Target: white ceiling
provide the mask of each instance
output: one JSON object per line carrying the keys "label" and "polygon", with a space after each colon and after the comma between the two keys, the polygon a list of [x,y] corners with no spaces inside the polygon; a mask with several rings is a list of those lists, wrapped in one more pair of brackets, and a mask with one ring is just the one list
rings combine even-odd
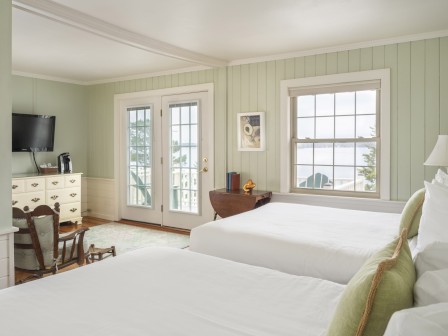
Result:
{"label": "white ceiling", "polygon": [[97,82],[114,78],[176,70],[200,65],[207,66],[222,65],[270,56],[373,41],[384,40],[423,34],[448,35],[448,0],[229,0],[13,0],[13,70],[17,73],[27,73],[85,83]]}

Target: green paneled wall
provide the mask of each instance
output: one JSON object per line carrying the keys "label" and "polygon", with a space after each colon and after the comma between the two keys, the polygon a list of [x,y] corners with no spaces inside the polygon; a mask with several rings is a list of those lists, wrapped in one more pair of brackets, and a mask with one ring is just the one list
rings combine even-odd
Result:
{"label": "green paneled wall", "polygon": [[5,191],[0,194],[0,230],[11,227],[11,172],[9,168],[11,160],[11,128],[4,125],[11,125],[11,1],[7,0],[0,0],[0,91],[0,123],[1,127],[0,138],[0,159],[1,157],[0,190]]}
{"label": "green paneled wall", "polygon": [[[439,134],[448,134],[448,37],[426,40],[360,49],[245,65],[232,66],[228,68],[228,104],[227,127],[228,169],[241,172],[243,181],[250,177],[256,182],[259,189],[280,190],[279,150],[290,150],[279,148],[282,131],[279,124],[280,116],[279,88],[280,80],[349,72],[387,68],[391,69],[391,200],[407,200],[412,192],[422,187],[424,179],[431,180],[437,168],[423,166],[424,161],[431,151]],[[267,150],[263,152],[238,152],[236,141],[236,113],[252,111],[266,111]]]}
{"label": "green paneled wall", "polygon": [[169,88],[206,83],[214,83],[215,97],[214,133],[215,153],[215,184],[223,186],[226,167],[226,102],[226,68],[215,69],[176,74],[150,78],[124,81],[91,86],[88,93],[89,109],[90,113],[88,118],[89,128],[88,177],[114,178],[114,150],[113,146],[114,140],[114,94]]}
{"label": "green paneled wall", "polygon": [[[289,150],[279,148],[282,132],[280,128],[279,93],[280,80],[357,71],[391,68],[391,200],[406,200],[413,191],[421,187],[424,179],[431,180],[436,168],[423,166],[424,159],[430,154],[438,134],[448,134],[448,37],[432,39],[273,61],[233,66],[222,68],[96,85],[85,87],[20,77],[14,77],[13,109],[22,112],[57,114],[57,128],[56,149],[50,160],[62,151],[70,151],[73,155],[76,168],[91,177],[114,178],[114,94],[166,88],[205,83],[215,83],[215,187],[224,187],[226,170],[241,171],[243,181],[251,177],[260,189],[279,190],[280,182],[279,150]],[[266,111],[266,130],[267,150],[263,152],[238,152],[236,141],[236,113],[252,111]],[[13,155],[13,172],[33,169],[28,154],[19,153]],[[42,162],[48,158],[43,155]]]}
{"label": "green paneled wall", "polygon": [[[38,164],[49,162],[55,164],[58,155],[63,152],[70,152],[73,162],[73,169],[77,172],[87,172],[88,124],[87,87],[78,85],[18,76],[13,76],[12,81],[12,111],[19,113],[56,115],[55,143],[54,152],[40,153],[36,153],[36,160]],[[36,171],[36,169],[30,153],[20,153],[12,153],[12,170],[13,174],[24,173],[31,173]]]}

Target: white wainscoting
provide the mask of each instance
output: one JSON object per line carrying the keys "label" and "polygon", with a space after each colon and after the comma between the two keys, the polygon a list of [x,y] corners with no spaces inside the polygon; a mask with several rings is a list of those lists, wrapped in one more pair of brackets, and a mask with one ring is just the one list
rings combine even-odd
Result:
{"label": "white wainscoting", "polygon": [[0,231],[0,289],[6,288],[15,284],[14,259],[14,233],[18,229],[12,226],[11,228]]}
{"label": "white wainscoting", "polygon": [[401,213],[406,202],[390,201],[375,199],[368,199],[345,197],[341,197],[317,195],[310,195],[286,193],[273,193],[272,202],[298,203],[317,206],[321,206],[337,208],[358,210],[379,212],[396,213]]}
{"label": "white wainscoting", "polygon": [[115,189],[115,179],[94,178],[86,177],[83,178],[82,189],[83,193],[82,198],[86,202],[83,206],[83,215],[114,221],[119,219],[118,214],[117,192]]}

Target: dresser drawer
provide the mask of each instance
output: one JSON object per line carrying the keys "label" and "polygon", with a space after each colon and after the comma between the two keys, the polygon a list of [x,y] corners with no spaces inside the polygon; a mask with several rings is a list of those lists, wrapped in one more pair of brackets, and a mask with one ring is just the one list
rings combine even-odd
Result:
{"label": "dresser drawer", "polygon": [[75,218],[81,217],[81,204],[80,202],[77,202],[73,203],[61,204],[60,209],[60,222],[66,221],[70,219]]}
{"label": "dresser drawer", "polygon": [[56,202],[61,203],[63,202],[64,190],[65,189],[55,189],[51,190],[47,190],[46,193],[46,204],[53,208]]}
{"label": "dresser drawer", "polygon": [[25,181],[22,179],[13,179],[12,182],[12,192],[13,194],[17,193],[21,193],[25,192]]}
{"label": "dresser drawer", "polygon": [[65,187],[68,188],[74,187],[81,186],[81,176],[79,175],[68,175],[70,176],[65,176]]}
{"label": "dresser drawer", "polygon": [[62,189],[64,188],[64,176],[52,176],[46,178],[46,188],[47,190]]}
{"label": "dresser drawer", "polygon": [[70,188],[64,189],[64,191],[62,195],[62,203],[68,203],[81,202],[81,189],[80,187],[76,187],[74,188]]}
{"label": "dresser drawer", "polygon": [[45,180],[42,178],[36,178],[34,179],[25,179],[25,191],[28,192],[34,192],[41,191],[45,190]]}
{"label": "dresser drawer", "polygon": [[15,207],[22,209],[26,206],[27,206],[31,209],[33,209],[38,206],[46,203],[45,194],[45,192],[41,191],[42,192],[37,192],[17,194],[13,194],[12,197],[12,206]]}

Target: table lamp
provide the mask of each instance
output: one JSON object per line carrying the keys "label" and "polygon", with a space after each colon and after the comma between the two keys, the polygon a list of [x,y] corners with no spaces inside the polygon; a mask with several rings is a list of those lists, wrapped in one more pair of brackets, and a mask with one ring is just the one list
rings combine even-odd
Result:
{"label": "table lamp", "polygon": [[424,163],[424,165],[433,166],[437,166],[448,167],[448,135],[438,135],[438,138],[436,144],[433,149],[431,153],[427,159]]}

